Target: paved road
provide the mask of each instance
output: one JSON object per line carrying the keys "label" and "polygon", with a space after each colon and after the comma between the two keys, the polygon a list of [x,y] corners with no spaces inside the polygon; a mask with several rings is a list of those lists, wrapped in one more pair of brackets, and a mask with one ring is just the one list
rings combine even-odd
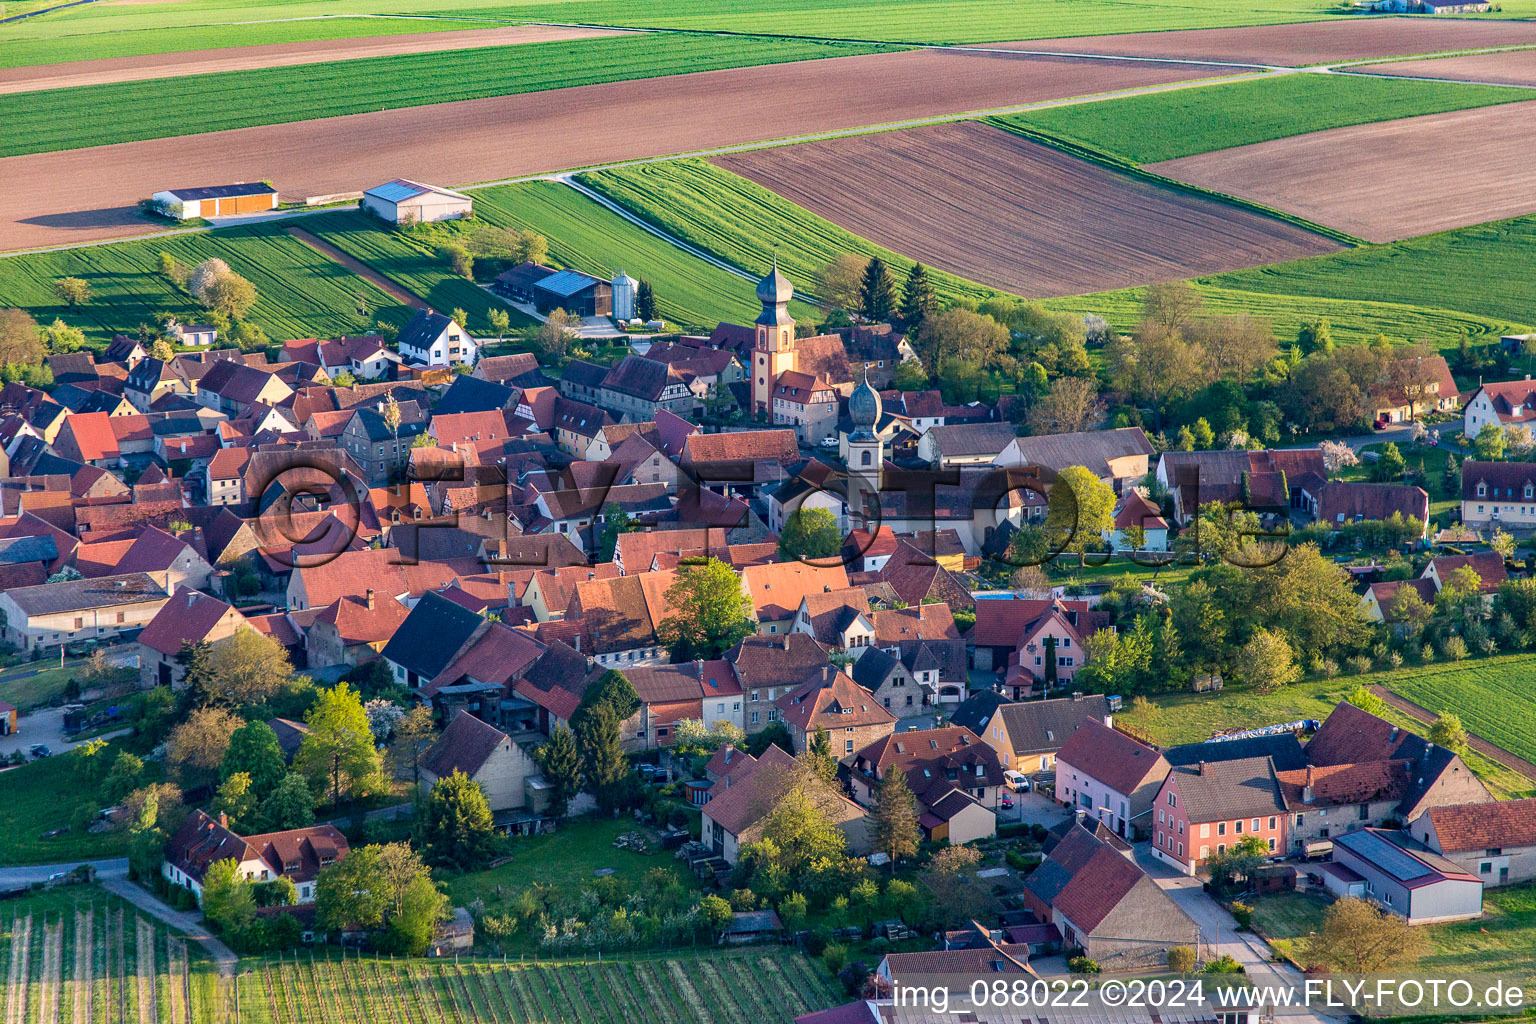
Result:
{"label": "paved road", "polygon": [[126,877],[128,870],[128,858],[68,861],[51,864],[21,866],[0,868],[0,889],[9,889],[17,886],[46,881],[54,874],[69,871],[83,864],[93,865],[99,880],[105,880]]}
{"label": "paved road", "polygon": [[146,890],[124,878],[113,878],[103,882],[103,888],[123,898],[145,913],[183,932],[189,940],[197,942],[217,963],[220,973],[226,977],[233,976],[238,959],[232,951],[208,931],[200,916],[174,910]]}
{"label": "paved road", "polygon": [[[79,741],[66,741],[63,726],[63,708],[44,708],[20,716],[17,733],[0,737],[0,755],[9,754],[17,750],[27,751],[35,744],[43,744],[49,747],[52,754],[58,755],[79,745]],[[107,739],[127,733],[130,729],[126,728],[102,736]]]}

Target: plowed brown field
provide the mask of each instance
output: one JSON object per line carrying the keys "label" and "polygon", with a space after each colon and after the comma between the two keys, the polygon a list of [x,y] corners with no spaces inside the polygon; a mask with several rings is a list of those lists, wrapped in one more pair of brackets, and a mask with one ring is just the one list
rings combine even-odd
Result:
{"label": "plowed brown field", "polygon": [[1536,50],[1516,51],[1386,63],[1369,65],[1361,69],[1362,73],[1523,86],[1536,86]]}
{"label": "plowed brown field", "polygon": [[7,206],[0,218],[0,249],[20,249],[110,238],[156,230],[134,209],[137,201],[165,187],[270,179],[287,199],[358,190],[399,175],[449,186],[827,131],[1019,105],[1058,98],[1131,89],[1216,75],[1218,69],[933,51],[911,51],[727,70],[452,103],[77,150],[0,159]]}
{"label": "plowed brown field", "polygon": [[1176,191],[1141,182],[976,122],[956,123],[718,157],[715,162],[861,235],[929,265],[1026,296],[1043,297],[1081,293],[1258,265],[1338,250],[1337,243],[1283,222]]}
{"label": "plowed brown field", "polygon": [[109,83],[397,55],[540,42],[553,42],[619,34],[616,30],[530,25],[487,29],[311,41],[79,61],[57,64],[0,69],[0,94]]}
{"label": "plowed brown field", "polygon": [[1319,22],[1255,27],[1185,30],[986,44],[991,47],[1028,49],[1059,53],[1070,52],[1296,66],[1522,44],[1536,44],[1536,21],[1426,20],[1409,17],[1387,18],[1348,18]]}
{"label": "plowed brown field", "polygon": [[[1373,241],[1384,242],[1536,212],[1536,172],[1530,156],[1536,141],[1536,101],[1532,101],[1334,129],[1153,164],[1150,169],[1167,176],[1248,198]],[[1454,180],[1437,176],[1427,169],[1443,165],[1450,154],[1468,172]]]}

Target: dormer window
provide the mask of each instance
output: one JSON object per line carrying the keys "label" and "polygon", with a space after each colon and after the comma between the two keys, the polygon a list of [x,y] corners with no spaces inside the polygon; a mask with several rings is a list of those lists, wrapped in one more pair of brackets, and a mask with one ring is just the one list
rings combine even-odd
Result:
{"label": "dormer window", "polygon": [[1532,499],[1533,495],[1533,486],[1529,481],[1524,485],[1523,494],[1524,499],[1528,501]]}
{"label": "dormer window", "polygon": [[1476,492],[1478,497],[1485,497],[1487,492],[1486,483],[1479,481]]}

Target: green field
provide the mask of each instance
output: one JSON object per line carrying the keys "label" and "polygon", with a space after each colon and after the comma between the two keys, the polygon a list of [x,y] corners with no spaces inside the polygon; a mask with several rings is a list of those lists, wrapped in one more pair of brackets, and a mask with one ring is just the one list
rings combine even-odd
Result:
{"label": "green field", "polygon": [[[0,306],[20,306],[44,324],[58,317],[83,330],[92,344],[105,345],[115,333],[135,333],[140,323],[152,324],[157,313],[169,312],[190,323],[202,315],[197,304],[158,273],[158,254],[166,251],[188,266],[217,256],[256,286],[259,297],[251,317],[274,341],[364,333],[378,314],[402,324],[411,311],[383,291],[285,233],[282,224],[267,224],[66,250],[0,258]],[[56,280],[65,276],[78,276],[92,285],[92,300],[76,308],[66,307],[53,292]],[[368,313],[357,314],[360,299]]]}
{"label": "green field", "polygon": [[1463,84],[1301,73],[1271,75],[1234,83],[1177,90],[1113,100],[1067,105],[995,119],[999,124],[1030,128],[1140,165],[1326,129],[1536,98],[1536,90]]}
{"label": "green field", "polygon": [[474,335],[490,332],[485,313],[492,307],[503,309],[514,327],[535,323],[531,317],[502,302],[470,280],[452,274],[445,261],[426,246],[413,242],[409,235],[389,229],[369,215],[352,211],[337,211],[302,219],[301,224],[304,229],[362,262],[438,310],[464,309],[469,315],[468,328]]}
{"label": "green field", "polygon": [[1527,885],[1485,889],[1483,897],[1483,918],[1469,921],[1427,926],[1425,931],[1429,941],[1429,950],[1416,967],[1430,976],[1447,976],[1454,973],[1495,973],[1528,982],[1536,972],[1536,885]]}
{"label": "green field", "polygon": [[[755,283],[694,257],[626,220],[564,184],[551,181],[535,181],[474,191],[476,216],[493,224],[537,230],[548,239],[551,257],[561,265],[610,279],[619,269],[653,283],[660,313],[669,321],[707,332],[723,321],[749,323],[762,309],[754,296]],[[790,308],[795,319],[810,322],[817,316],[813,308],[797,300]]]}
{"label": "green field", "polygon": [[0,156],[52,151],[479,98],[528,93],[574,86],[871,52],[879,47],[810,41],[646,34],[406,55],[51,90],[0,96],[0,119],[8,128],[0,142]]}
{"label": "green field", "polygon": [[1461,665],[1441,664],[1376,674],[1364,681],[1381,685],[1435,713],[1452,712],[1459,716],[1468,732],[1480,736],[1527,760],[1536,761],[1536,737],[1530,727],[1532,695],[1536,693],[1536,655],[1522,654],[1466,662]]}
{"label": "green field", "polygon": [[[766,274],[776,244],[779,267],[803,294],[813,294],[816,271],[840,254],[855,253],[865,258],[878,256],[889,264],[899,284],[913,261],[855,235],[745,178],[701,160],[685,159],[585,173],[579,180],[636,215],[696,247],[756,275]],[[941,301],[977,300],[996,294],[996,290],[941,272],[929,272]]]}

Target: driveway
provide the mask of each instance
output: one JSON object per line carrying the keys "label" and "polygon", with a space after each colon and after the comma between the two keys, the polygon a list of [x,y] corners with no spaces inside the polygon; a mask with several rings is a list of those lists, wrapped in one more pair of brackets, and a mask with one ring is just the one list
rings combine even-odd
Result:
{"label": "driveway", "polygon": [[[52,754],[58,755],[80,744],[66,740],[63,725],[64,712],[62,708],[44,708],[18,717],[18,733],[0,737],[0,755],[6,755],[19,750],[28,751],[32,745],[41,743],[49,747]],[[130,730],[126,728],[103,736],[109,738],[126,733]]]}
{"label": "driveway", "polygon": [[209,932],[200,915],[175,910],[141,887],[123,878],[114,878],[103,882],[103,888],[123,898],[145,913],[183,932],[187,939],[198,943],[216,961],[220,973],[226,977],[232,976],[239,960],[228,947]]}
{"label": "driveway", "polygon": [[52,875],[62,872],[67,872],[83,864],[88,864],[94,867],[97,879],[101,881],[116,878],[125,878],[128,871],[128,858],[115,859],[68,861],[60,863],[0,868],[0,889],[8,889],[37,882],[46,882]]}

